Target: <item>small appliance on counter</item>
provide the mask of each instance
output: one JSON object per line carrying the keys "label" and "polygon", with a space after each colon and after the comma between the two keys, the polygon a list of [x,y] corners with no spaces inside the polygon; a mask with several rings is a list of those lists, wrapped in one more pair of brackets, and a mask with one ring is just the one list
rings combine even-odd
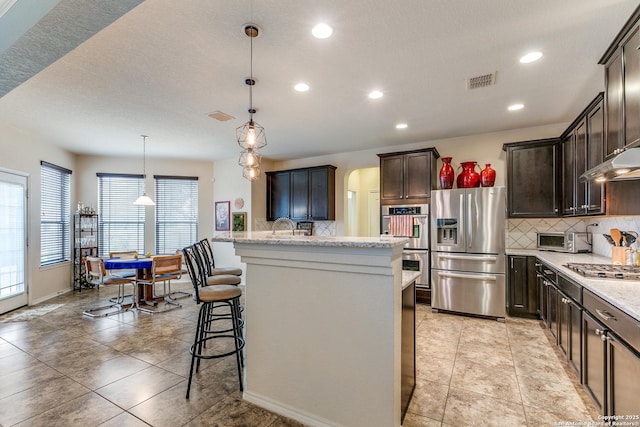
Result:
{"label": "small appliance on counter", "polygon": [[308,236],[312,236],[313,234],[313,228],[314,222],[312,221],[300,221],[296,223],[296,230],[293,234]]}
{"label": "small appliance on counter", "polygon": [[570,253],[592,253],[592,234],[589,232],[583,232],[567,231],[565,232],[541,232],[537,233],[537,249],[541,250]]}

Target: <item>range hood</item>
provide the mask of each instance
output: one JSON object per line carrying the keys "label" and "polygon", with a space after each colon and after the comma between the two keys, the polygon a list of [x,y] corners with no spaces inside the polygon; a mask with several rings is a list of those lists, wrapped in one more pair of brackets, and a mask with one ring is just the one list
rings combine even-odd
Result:
{"label": "range hood", "polygon": [[595,181],[599,182],[606,181],[613,181],[631,179],[640,179],[640,147],[627,149],[601,164],[587,171],[579,177],[581,181]]}

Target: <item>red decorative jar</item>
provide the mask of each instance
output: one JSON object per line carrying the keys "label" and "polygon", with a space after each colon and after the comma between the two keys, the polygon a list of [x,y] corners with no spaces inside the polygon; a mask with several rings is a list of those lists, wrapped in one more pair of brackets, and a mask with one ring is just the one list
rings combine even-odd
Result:
{"label": "red decorative jar", "polygon": [[453,186],[455,174],[454,170],[451,164],[452,157],[441,157],[442,163],[443,163],[439,173],[440,187],[442,189],[451,189]]}
{"label": "red decorative jar", "polygon": [[481,171],[481,186],[484,187],[493,187],[495,182],[496,173],[494,169],[492,169],[490,164],[486,164],[486,168]]}
{"label": "red decorative jar", "polygon": [[475,166],[478,164],[474,161],[469,162],[460,162],[463,169],[461,173],[457,176],[457,188],[472,188],[480,186],[480,174],[475,171]]}

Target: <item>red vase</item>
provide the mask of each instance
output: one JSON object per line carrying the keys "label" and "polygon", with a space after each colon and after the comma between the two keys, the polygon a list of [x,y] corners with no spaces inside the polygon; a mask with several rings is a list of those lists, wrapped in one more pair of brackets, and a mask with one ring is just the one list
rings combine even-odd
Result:
{"label": "red vase", "polygon": [[492,169],[490,164],[486,164],[486,168],[481,171],[481,186],[484,187],[493,187],[495,182],[496,173],[494,169]]}
{"label": "red vase", "polygon": [[457,177],[457,188],[472,188],[480,186],[480,174],[475,171],[476,162],[472,161],[470,162],[460,162],[463,170]]}
{"label": "red vase", "polygon": [[443,163],[439,173],[440,187],[442,189],[450,189],[453,187],[454,179],[455,175],[454,170],[451,164],[452,157],[441,157],[442,163]]}

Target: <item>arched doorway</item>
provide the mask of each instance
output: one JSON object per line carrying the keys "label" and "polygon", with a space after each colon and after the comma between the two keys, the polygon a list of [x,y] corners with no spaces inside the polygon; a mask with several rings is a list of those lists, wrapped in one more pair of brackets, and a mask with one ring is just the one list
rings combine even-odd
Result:
{"label": "arched doorway", "polygon": [[345,193],[345,231],[347,236],[379,236],[380,232],[380,208],[379,197],[380,167],[371,167],[367,168],[356,169],[350,172],[347,178],[347,190]]}

